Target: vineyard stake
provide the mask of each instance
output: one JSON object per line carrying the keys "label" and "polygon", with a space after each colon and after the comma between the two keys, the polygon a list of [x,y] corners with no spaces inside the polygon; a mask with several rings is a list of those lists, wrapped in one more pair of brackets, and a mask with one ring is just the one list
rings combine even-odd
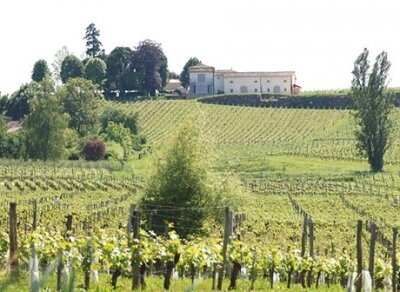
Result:
{"label": "vineyard stake", "polygon": [[[310,218],[309,220],[309,246],[310,250],[309,251],[309,255],[312,260],[314,260],[314,225],[312,220]],[[308,271],[307,282],[307,286],[310,287],[311,287],[312,281],[312,271],[313,265],[311,265],[311,268],[309,272]]]}
{"label": "vineyard stake", "polygon": [[37,199],[34,199],[33,204],[33,222],[32,229],[35,230],[36,230],[37,226]]}
{"label": "vineyard stake", "polygon": [[393,234],[392,261],[392,288],[394,292],[398,291],[397,290],[397,266],[396,251],[397,237],[398,233],[398,229],[397,228],[393,228]]}
{"label": "vineyard stake", "polygon": [[357,280],[355,284],[356,284],[356,292],[361,292],[362,288],[362,270],[363,266],[362,251],[362,220],[358,220],[357,229],[356,243],[357,251]]}
{"label": "vineyard stake", "polygon": [[140,214],[134,207],[133,210],[131,214],[131,225],[133,233],[133,237],[137,246],[132,255],[133,256],[132,263],[132,290],[138,289],[140,285],[141,280],[140,267],[139,256],[140,258],[139,252],[140,230]]}
{"label": "vineyard stake", "polygon": [[218,290],[222,290],[222,285],[224,273],[227,263],[226,252],[227,254],[227,248],[231,234],[230,233],[232,224],[233,223],[229,221],[233,218],[230,215],[231,212],[229,207],[225,207],[225,220],[224,235],[222,253],[223,262],[218,274],[217,289]]}
{"label": "vineyard stake", "polygon": [[16,210],[17,204],[15,203],[10,203],[9,218],[9,247],[10,251],[9,256],[9,265],[11,276],[16,277],[18,277],[19,273],[18,258],[18,252],[17,231],[17,214]]}
{"label": "vineyard stake", "polygon": [[375,256],[375,248],[377,236],[377,232],[376,227],[374,223],[372,223],[370,227],[371,238],[370,239],[369,259],[369,270],[372,281],[372,288],[374,285],[374,274]]}

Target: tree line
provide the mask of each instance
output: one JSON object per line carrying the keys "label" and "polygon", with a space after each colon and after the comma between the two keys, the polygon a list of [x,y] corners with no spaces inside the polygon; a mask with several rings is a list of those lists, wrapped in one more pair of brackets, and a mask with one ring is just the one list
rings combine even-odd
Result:
{"label": "tree line", "polygon": [[84,158],[88,160],[97,160],[105,158],[114,158],[120,161],[125,160],[136,151],[140,151],[146,142],[145,136],[140,135],[137,115],[131,115],[121,110],[104,106],[104,97],[96,85],[89,80],[79,77],[69,78],[66,83],[58,88],[48,74],[40,82],[33,81],[29,84],[23,85],[13,96],[11,105],[6,112],[13,118],[22,120],[22,128],[14,132],[9,131],[4,120],[0,117],[0,158],[30,159],[51,160]]}

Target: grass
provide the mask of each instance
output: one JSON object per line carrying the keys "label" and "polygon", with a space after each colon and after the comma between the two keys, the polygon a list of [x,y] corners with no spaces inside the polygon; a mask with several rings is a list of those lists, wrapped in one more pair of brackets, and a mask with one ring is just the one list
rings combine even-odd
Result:
{"label": "grass", "polygon": [[[113,290],[110,284],[110,275],[100,274],[99,282],[91,284],[90,292],[116,292],[131,291],[131,279],[123,277],[119,277],[117,289]],[[202,280],[202,279],[195,280],[193,287],[190,279],[173,279],[171,282],[171,286],[169,291],[177,292],[192,291],[211,291],[212,283],[211,279]],[[27,272],[22,272],[18,280],[10,279],[5,276],[0,277],[0,291],[24,292],[29,291],[29,276]],[[255,289],[252,291],[305,291],[302,287],[298,284],[293,284],[291,288],[287,289],[285,283],[275,284],[274,290],[270,288],[268,279],[258,279],[255,283]],[[163,277],[152,277],[146,279],[147,288],[143,291],[156,292],[163,291]],[[308,291],[343,291],[343,288],[337,285],[333,285],[329,288],[325,285],[321,285],[317,290],[314,286],[305,290]],[[237,291],[249,291],[250,286],[251,284],[249,280],[239,278],[238,283]],[[43,287],[42,291],[55,291],[56,285],[56,279],[54,275],[49,280],[47,284]],[[83,276],[81,273],[77,278],[76,289],[73,291],[85,291],[83,288]],[[227,291],[229,284],[229,282],[226,278],[223,283],[223,287],[222,291]]]}

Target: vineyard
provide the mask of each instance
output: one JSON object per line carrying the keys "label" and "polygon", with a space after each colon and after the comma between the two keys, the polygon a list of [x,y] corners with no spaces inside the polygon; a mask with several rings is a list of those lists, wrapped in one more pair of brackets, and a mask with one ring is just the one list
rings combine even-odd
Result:
{"label": "vineyard", "polygon": [[[239,161],[255,161],[266,156],[277,155],[292,155],[325,159],[356,161],[364,161],[357,153],[355,147],[354,132],[355,126],[352,120],[350,111],[342,110],[328,110],[273,108],[249,108],[237,106],[222,106],[183,101],[145,101],[132,104],[128,107],[122,103],[113,105],[118,108],[132,113],[138,113],[143,132],[154,145],[160,145],[174,130],[176,125],[184,121],[186,116],[190,114],[202,115],[205,121],[204,128],[215,144],[218,151],[220,160]],[[398,165],[400,161],[400,124],[400,110],[395,109],[394,114],[394,139],[385,159],[388,164]]]}
{"label": "vineyard", "polygon": [[[204,129],[215,146],[215,171],[227,176],[234,174],[241,178],[242,187],[246,190],[240,200],[240,208],[234,210],[220,206],[209,207],[220,218],[204,224],[204,235],[181,240],[170,225],[162,235],[153,234],[149,210],[136,209],[147,173],[134,173],[131,178],[117,179],[109,164],[70,163],[61,164],[0,161],[0,265],[21,276],[17,283],[0,276],[0,291],[36,291],[48,289],[52,291],[72,291],[72,288],[96,291],[125,291],[142,287],[154,292],[168,289],[175,291],[209,291],[213,289],[230,289],[262,291],[275,288],[314,289],[342,291],[348,280],[350,272],[365,270],[363,286],[368,287],[368,278],[379,288],[395,287],[399,281],[397,231],[400,226],[400,174],[396,168],[400,161],[400,126],[395,124],[394,138],[386,156],[389,171],[374,176],[368,173],[365,160],[357,155],[353,133],[354,127],[350,111],[276,108],[252,108],[203,104],[193,101],[145,101],[136,103],[109,103],[114,107],[133,114],[138,112],[141,128],[153,148],[142,160],[132,162],[150,165],[176,127],[188,114],[203,115]],[[289,170],[289,166],[277,166],[276,162],[267,165],[266,158],[298,160],[303,169]],[[178,210],[155,205],[157,211],[173,213]],[[350,165],[346,171],[330,169],[332,165]],[[315,171],[307,163],[320,162]],[[396,124],[399,120],[400,110],[394,111]],[[15,243],[9,234],[16,235]]]}

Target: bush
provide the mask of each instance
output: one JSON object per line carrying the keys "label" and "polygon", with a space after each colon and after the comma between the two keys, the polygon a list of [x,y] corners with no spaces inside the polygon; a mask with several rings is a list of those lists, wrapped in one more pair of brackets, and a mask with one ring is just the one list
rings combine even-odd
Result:
{"label": "bush", "polygon": [[91,140],[87,140],[85,144],[83,149],[83,153],[86,160],[92,161],[96,161],[102,159],[104,156],[106,151],[106,147],[104,142],[98,139],[95,139]]}
{"label": "bush", "polygon": [[[238,197],[239,192],[237,188],[230,183],[226,184],[215,174],[210,171],[213,166],[213,159],[212,148],[207,137],[202,130],[202,123],[196,120],[194,116],[190,116],[180,127],[169,144],[163,158],[158,161],[154,174],[149,179],[142,198],[141,205],[144,209],[154,212],[152,216],[153,230],[160,235],[165,231],[166,222],[172,223],[179,236],[186,238],[191,234],[200,233],[204,221],[208,218],[212,219],[214,215],[213,208],[227,205],[231,207],[235,205],[230,197]],[[164,206],[161,211],[158,206]]]}
{"label": "bush", "polygon": [[124,127],[129,129],[132,134],[135,135],[138,133],[138,115],[136,114],[131,115],[124,112],[120,110],[112,108],[107,108],[102,115],[100,121],[101,119],[101,131],[105,131],[105,130],[110,122],[118,123],[123,125]]}

